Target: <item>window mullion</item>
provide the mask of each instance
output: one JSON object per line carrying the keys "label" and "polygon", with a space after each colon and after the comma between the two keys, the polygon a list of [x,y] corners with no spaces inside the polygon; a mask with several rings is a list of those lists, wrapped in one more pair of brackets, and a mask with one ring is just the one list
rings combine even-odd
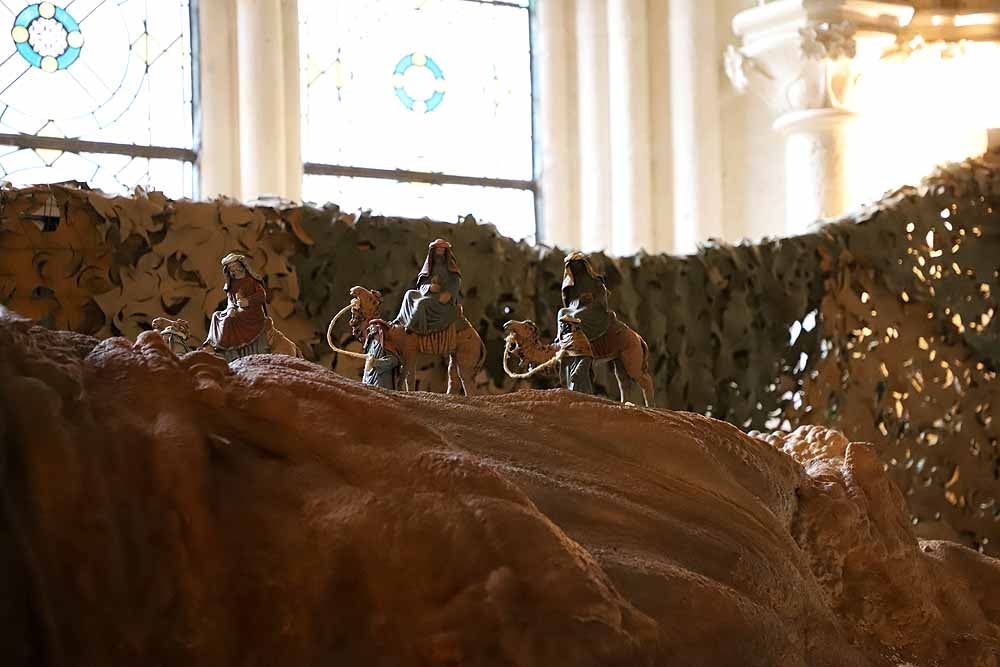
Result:
{"label": "window mullion", "polygon": [[22,148],[59,150],[76,153],[119,154],[152,159],[166,159],[193,162],[197,161],[197,154],[193,149],[100,142],[22,134],[0,133],[0,145],[10,145]]}
{"label": "window mullion", "polygon": [[336,165],[313,163],[305,163],[304,168],[305,174],[387,179],[403,182],[416,182],[432,184],[445,184],[466,185],[531,190],[535,189],[535,182],[530,180],[507,179],[484,177],[465,176],[452,174],[401,170],[391,170],[343,165]]}

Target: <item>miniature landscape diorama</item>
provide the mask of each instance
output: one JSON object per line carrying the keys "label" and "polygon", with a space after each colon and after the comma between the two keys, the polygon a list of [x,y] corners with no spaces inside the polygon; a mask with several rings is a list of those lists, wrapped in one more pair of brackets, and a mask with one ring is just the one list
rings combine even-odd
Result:
{"label": "miniature landscape diorama", "polygon": [[989,557],[1000,552],[1000,451],[992,415],[1000,350],[996,319],[1000,242],[1000,157],[990,155],[943,168],[920,187],[903,188],[857,214],[802,235],[734,246],[708,243],[692,256],[645,255],[617,258],[513,242],[470,217],[456,225],[348,214],[335,207],[248,207],[231,200],[173,201],[155,193],[120,198],[66,184],[0,191],[0,381],[5,509],[0,527],[0,557],[8,564],[0,612],[14,664],[136,664],[149,655],[184,664],[383,664],[389,654],[405,664],[991,665],[1000,649],[1000,565]]}

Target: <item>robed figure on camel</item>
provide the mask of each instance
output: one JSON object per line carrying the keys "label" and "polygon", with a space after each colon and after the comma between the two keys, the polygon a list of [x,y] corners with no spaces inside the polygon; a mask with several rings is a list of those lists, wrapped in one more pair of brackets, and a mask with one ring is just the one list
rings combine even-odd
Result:
{"label": "robed figure on camel", "polygon": [[424,263],[416,279],[416,288],[406,292],[395,322],[402,325],[407,331],[420,335],[426,335],[444,331],[457,320],[461,298],[461,273],[450,243],[439,239],[431,243]]}
{"label": "robed figure on camel", "polygon": [[[402,388],[408,390],[413,386],[418,355],[423,354],[448,358],[448,393],[458,393],[461,388],[469,396],[475,392],[475,377],[485,361],[485,348],[478,333],[465,317],[461,305],[461,272],[450,243],[438,238],[429,245],[425,260],[416,278],[415,287],[405,293],[396,318],[379,333],[383,349],[390,349],[399,362],[398,375],[402,382]],[[335,324],[342,315],[349,312],[352,335],[359,340],[370,341],[370,325],[380,318],[382,294],[358,285],[350,290],[351,302],[334,317],[328,328],[327,341],[336,352],[365,360],[367,369],[374,366],[370,354],[358,354],[338,348],[333,333]],[[367,384],[386,386],[386,376],[367,372],[362,379]]]}
{"label": "robed figure on camel", "polygon": [[[558,315],[558,339],[550,343],[542,341],[537,325],[530,321],[510,321],[503,326],[507,336],[504,358],[504,369],[513,377],[527,377],[555,363],[561,363],[561,379],[566,388],[587,393],[593,393],[591,370],[593,360],[612,360],[622,402],[627,400],[626,381],[632,381],[640,386],[646,406],[652,403],[654,386],[648,370],[649,349],[641,336],[621,321],[608,305],[608,291],[603,276],[594,269],[585,255],[575,251],[565,258],[562,288],[562,306]],[[525,373],[513,373],[506,362],[511,355],[530,369]]]}
{"label": "robed figure on camel", "polygon": [[224,289],[227,300],[227,308],[213,313],[207,338],[202,346],[231,361],[254,354],[264,354],[273,353],[299,357],[303,356],[296,346],[276,328],[266,309],[267,295],[263,279],[254,269],[246,256],[239,253],[230,253],[221,262],[226,279]]}

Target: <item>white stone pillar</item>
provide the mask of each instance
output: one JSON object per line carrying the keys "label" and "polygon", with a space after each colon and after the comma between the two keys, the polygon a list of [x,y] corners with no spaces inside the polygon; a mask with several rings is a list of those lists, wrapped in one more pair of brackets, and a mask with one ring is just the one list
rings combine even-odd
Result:
{"label": "white stone pillar", "polygon": [[614,216],[609,222],[611,229],[611,251],[617,255],[628,255],[643,249],[651,253],[656,247],[655,231],[652,221],[650,188],[651,184],[651,146],[649,56],[647,38],[646,0],[608,0],[608,56],[611,204]]}
{"label": "white stone pillar", "polygon": [[674,183],[674,244],[676,252],[693,252],[699,242],[712,237],[721,238],[723,234],[722,208],[721,113],[719,98],[719,73],[716,59],[706,55],[716,50],[716,28],[715,3],[702,0],[669,0],[670,82]]}
{"label": "white stone pillar", "polygon": [[786,233],[801,233],[818,219],[839,217],[859,203],[850,185],[848,168],[854,112],[854,84],[867,65],[877,62],[913,17],[914,7],[903,3],[872,0],[782,0],[743,10],[733,20],[733,29],[743,44],[738,48],[729,46],[725,61],[727,72],[737,91],[753,90],[781,115],[774,127],[785,136],[786,170]]}
{"label": "white stone pillar", "polygon": [[200,91],[199,95],[200,127],[199,166],[200,194],[202,199],[223,195],[241,198],[240,163],[240,140],[238,118],[238,96],[236,21],[236,0],[215,0],[200,4],[198,14]]}
{"label": "white stone pillar", "polygon": [[651,252],[673,252],[675,247],[673,184],[670,89],[669,24],[667,3],[662,0],[647,0],[647,20],[648,34],[647,41],[650,102],[649,106],[650,122],[650,204],[654,243]]}
{"label": "white stone pillar", "polygon": [[298,0],[282,0],[283,50],[285,126],[285,182],[284,197],[301,203],[302,197],[303,165],[301,142],[301,103]]}
{"label": "white stone pillar", "polygon": [[242,198],[252,199],[265,194],[287,196],[287,141],[285,95],[284,32],[282,0],[238,0],[237,24],[238,54],[240,147],[242,167]]}
{"label": "white stone pillar", "polygon": [[540,242],[569,249],[580,247],[579,177],[580,173],[577,115],[577,84],[575,24],[576,0],[546,0],[537,7],[537,41],[534,57],[536,64],[539,106],[538,125],[541,164],[539,177],[542,225]]}
{"label": "white stone pillar", "polygon": [[774,127],[785,135],[786,183],[786,234],[800,233],[817,220],[837,217],[848,211],[856,202],[848,180],[848,167],[851,127],[856,117],[854,113],[838,109],[816,109],[788,113],[779,118]]}
{"label": "white stone pillar", "polygon": [[612,215],[611,203],[608,65],[607,0],[588,0],[576,4],[577,57],[577,100],[579,127],[580,249],[586,252],[610,250]]}

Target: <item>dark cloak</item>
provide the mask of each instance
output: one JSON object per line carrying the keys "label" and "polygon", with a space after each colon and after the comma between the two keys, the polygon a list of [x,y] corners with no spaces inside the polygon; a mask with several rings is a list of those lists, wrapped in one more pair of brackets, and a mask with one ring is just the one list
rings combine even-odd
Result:
{"label": "dark cloak", "polygon": [[[396,321],[412,332],[423,335],[442,331],[455,322],[458,316],[458,306],[461,302],[461,273],[449,243],[438,241],[430,245],[424,264],[417,278],[416,288],[405,293]],[[441,261],[435,258],[435,248],[443,244],[446,249],[445,256]],[[435,276],[441,287],[441,292],[433,294],[430,290]],[[438,299],[443,292],[449,293],[452,297],[449,302],[443,303]]]}
{"label": "dark cloak", "polygon": [[580,330],[592,341],[598,339],[606,333],[610,325],[611,317],[608,301],[608,293],[603,277],[594,270],[585,256],[580,253],[574,253],[566,257],[562,287],[563,307],[558,314],[559,321],[566,315],[580,319]]}
{"label": "dark cloak", "polygon": [[374,363],[363,371],[363,384],[392,390],[396,389],[400,364],[400,359],[393,349],[385,343],[385,331],[388,324],[383,321],[374,321],[368,329],[364,347],[366,353],[374,358]]}

